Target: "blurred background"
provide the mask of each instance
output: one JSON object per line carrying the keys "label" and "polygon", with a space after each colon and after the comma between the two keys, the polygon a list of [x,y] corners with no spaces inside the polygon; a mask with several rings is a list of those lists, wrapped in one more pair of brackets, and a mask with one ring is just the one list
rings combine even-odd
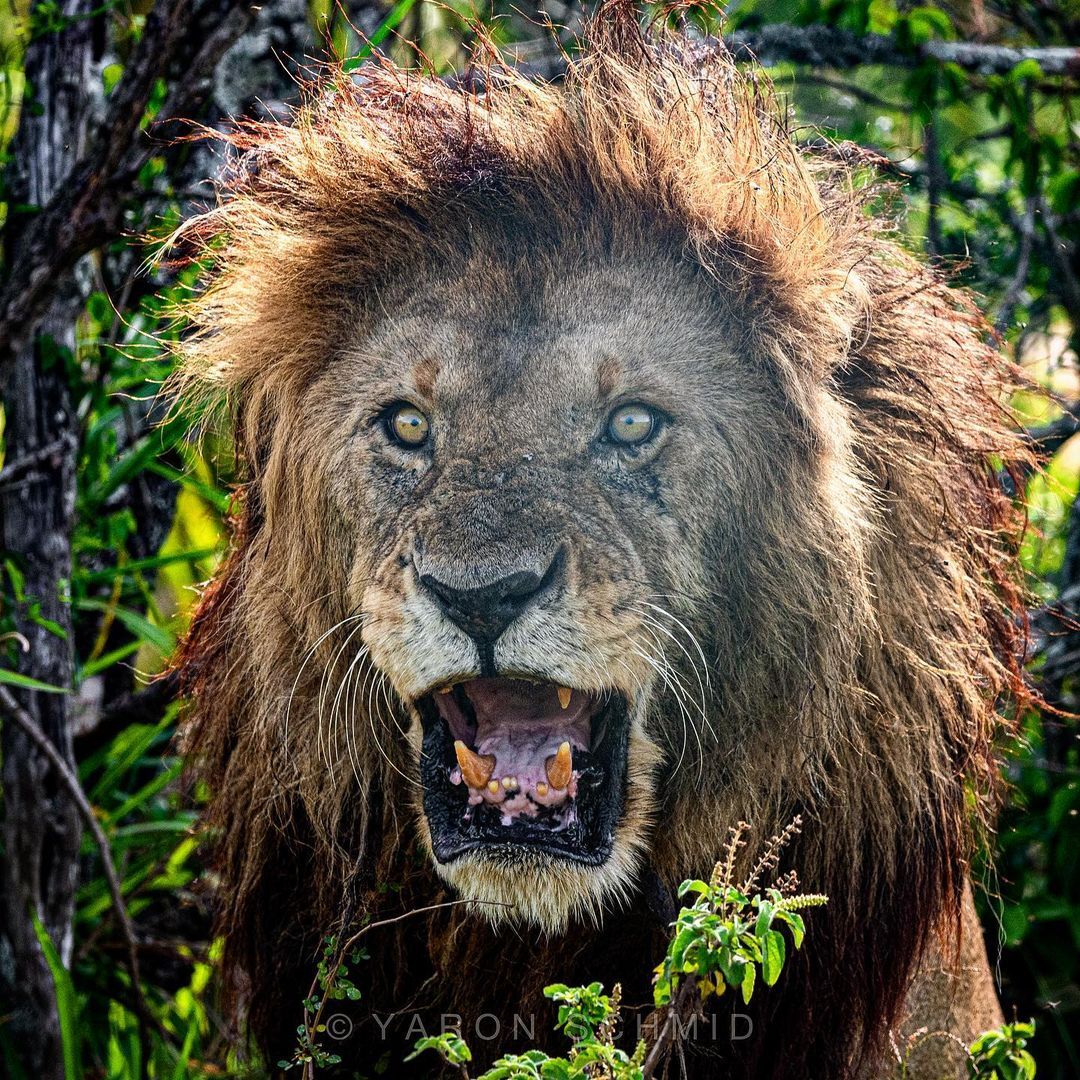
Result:
{"label": "blurred background", "polygon": [[[214,946],[209,933],[209,890],[192,827],[200,795],[178,786],[181,765],[170,745],[178,713],[172,679],[158,679],[225,544],[232,462],[213,437],[197,451],[190,420],[169,413],[156,393],[170,366],[163,342],[181,332],[169,310],[193,272],[149,264],[156,238],[214,197],[210,180],[222,163],[184,121],[224,127],[231,116],[286,116],[303,72],[330,54],[357,64],[374,48],[442,75],[461,70],[481,23],[512,59],[542,78],[557,78],[587,9],[576,3],[472,2],[280,0],[5,0],[0,15],[0,711],[3,727],[3,828],[0,841],[0,1073],[12,1076],[220,1076],[237,1068],[214,1007]],[[1031,443],[1049,459],[1045,472],[1019,478],[1031,519],[1022,554],[1032,593],[1030,671],[1047,705],[1023,717],[1023,735],[1003,764],[1012,792],[997,835],[978,865],[983,923],[1008,1018],[1036,1019],[1035,1053],[1042,1078],[1080,1076],[1080,724],[1080,626],[1069,617],[1080,607],[1080,381],[1080,0],[967,0],[929,5],[887,0],[733,0],[722,23],[716,6],[688,5],[683,16],[703,34],[722,35],[740,57],[758,56],[790,105],[793,136],[875,164],[895,186],[894,211],[908,242],[973,289],[1006,348],[1048,392],[1014,401]],[[58,766],[19,719],[47,734]]]}

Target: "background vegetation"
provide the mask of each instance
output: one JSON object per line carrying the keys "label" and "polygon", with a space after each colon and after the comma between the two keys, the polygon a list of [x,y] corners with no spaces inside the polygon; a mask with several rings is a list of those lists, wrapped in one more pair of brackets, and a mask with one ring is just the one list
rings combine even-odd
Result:
{"label": "background vegetation", "polygon": [[[144,234],[163,235],[183,214],[213,197],[208,181],[220,164],[205,147],[175,140],[184,118],[222,125],[231,114],[282,114],[298,93],[292,76],[326,49],[353,58],[376,45],[405,62],[447,73],[460,68],[479,19],[519,62],[542,77],[557,77],[563,61],[542,23],[550,19],[569,48],[583,15],[580,5],[358,0],[339,6],[321,0],[55,0],[8,0],[0,10],[0,192],[3,259],[0,271],[0,684],[4,813],[0,867],[0,1070],[12,1076],[213,1076],[234,1068],[214,1002],[214,948],[208,932],[208,891],[191,828],[199,797],[177,787],[180,764],[170,748],[177,712],[171,679],[156,681],[223,549],[230,461],[218,447],[199,455],[184,420],[164,414],[155,392],[168,372],[169,303],[189,282],[168,267],[147,268]],[[1077,369],[1080,310],[1080,11],[1077,0],[974,0],[921,4],[892,0],[734,0],[722,27],[715,7],[688,8],[694,26],[760,56],[791,103],[795,137],[877,165],[897,182],[902,227],[910,241],[977,290],[1005,345],[1052,394],[1016,402],[1034,444],[1050,456],[1046,473],[1025,478],[1032,527],[1023,553],[1033,592],[1031,666],[1048,706],[1025,717],[1025,738],[1005,764],[1014,791],[994,847],[981,866],[984,925],[1008,1017],[1037,1018],[1033,1050],[1042,1077],[1080,1076],[1080,727],[1080,627],[1069,618],[1080,600],[1080,382]]]}

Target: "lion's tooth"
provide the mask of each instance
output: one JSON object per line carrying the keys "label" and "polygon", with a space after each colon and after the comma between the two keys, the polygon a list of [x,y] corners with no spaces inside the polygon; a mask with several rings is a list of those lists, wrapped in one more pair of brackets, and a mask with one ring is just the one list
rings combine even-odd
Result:
{"label": "lion's tooth", "polygon": [[451,685],[447,685],[441,688],[436,692],[440,695],[445,695],[451,693],[453,688]]}
{"label": "lion's tooth", "polygon": [[543,782],[538,782],[535,787],[536,794],[542,797],[546,797],[549,791],[549,788],[547,784]]}
{"label": "lion's tooth", "polygon": [[571,747],[569,741],[562,741],[555,755],[547,760],[545,767],[548,780],[554,789],[563,790],[568,786],[571,777],[572,767]]}
{"label": "lion's tooth", "polygon": [[570,688],[559,686],[557,691],[560,704],[562,709],[565,710],[569,707],[572,695],[572,691]]}
{"label": "lion's tooth", "polygon": [[491,794],[497,794],[500,790],[500,783],[496,780],[491,780],[487,783],[487,787]]}
{"label": "lion's tooth", "polygon": [[496,759],[494,755],[478,755],[461,740],[457,740],[454,744],[455,753],[462,775],[469,787],[477,789],[484,787],[494,771]]}
{"label": "lion's tooth", "polygon": [[512,776],[504,776],[502,779],[502,787],[508,791],[518,786],[517,778]]}

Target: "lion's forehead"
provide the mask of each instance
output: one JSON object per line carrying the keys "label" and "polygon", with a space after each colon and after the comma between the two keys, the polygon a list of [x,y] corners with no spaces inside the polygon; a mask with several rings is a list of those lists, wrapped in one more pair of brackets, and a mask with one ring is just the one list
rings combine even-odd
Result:
{"label": "lion's forehead", "polygon": [[574,422],[574,406],[637,392],[670,407],[669,395],[681,395],[680,407],[693,409],[696,395],[704,409],[714,405],[712,398],[740,380],[733,360],[738,329],[726,318],[714,294],[690,268],[673,263],[658,252],[654,264],[575,259],[572,263],[531,266],[520,261],[462,265],[452,276],[436,267],[419,288],[415,278],[358,329],[352,351],[366,354],[370,363],[357,370],[376,393],[383,389],[372,377],[372,360],[377,374],[442,405],[461,407],[471,415],[525,404],[520,419],[550,419],[553,412]]}

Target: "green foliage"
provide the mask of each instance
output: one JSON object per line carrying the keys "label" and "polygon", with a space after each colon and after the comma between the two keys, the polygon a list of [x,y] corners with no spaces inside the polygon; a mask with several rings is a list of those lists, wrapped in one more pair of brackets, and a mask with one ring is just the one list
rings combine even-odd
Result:
{"label": "green foliage", "polygon": [[970,1045],[969,1076],[974,1080],[1033,1080],[1036,1075],[1036,1062],[1026,1048],[1028,1040],[1034,1035],[1034,1024],[1030,1022],[1016,1022],[983,1033]]}
{"label": "green foliage", "polygon": [[[775,887],[747,896],[762,875],[776,866],[782,850],[800,829],[798,817],[786,830],[770,839],[749,876],[737,887],[731,880],[747,826],[741,823],[733,829],[725,857],[716,864],[710,881],[685,880],[678,889],[679,898],[693,897],[692,903],[679,911],[665,955],[654,976],[654,1003],[658,1010],[673,1010],[675,1016],[730,987],[740,989],[745,1003],[750,1001],[759,970],[765,986],[774,986],[780,976],[786,956],[785,938],[774,926],[785,926],[796,949],[804,942],[805,926],[799,910],[825,905],[826,896],[796,893],[797,879],[793,873],[782,876]],[[647,1047],[641,1040],[631,1056],[615,1045],[621,987],[606,995],[599,981],[580,988],[557,984],[546,987],[543,994],[558,1003],[556,1027],[572,1041],[568,1056],[554,1058],[537,1049],[502,1057],[476,1080],[587,1080],[596,1076],[619,1080],[642,1080]],[[418,1039],[408,1060],[431,1048],[468,1075],[465,1065],[471,1060],[471,1051],[457,1034]]]}
{"label": "green foliage", "polygon": [[681,883],[679,897],[695,896],[693,904],[681,910],[675,924],[675,933],[659,969],[653,992],[657,1007],[670,1004],[680,979],[693,975],[702,994],[723,993],[726,987],[739,988],[744,1002],[750,1002],[759,972],[766,987],[776,985],[786,959],[785,938],[775,923],[786,928],[796,949],[801,946],[806,928],[798,910],[827,903],[827,898],[820,895],[785,895],[775,888],[749,898],[733,885],[695,880]]}
{"label": "green foliage", "polygon": [[71,978],[49,934],[36,913],[31,914],[33,926],[54,983],[64,1049],[64,1072],[66,1080],[75,1080],[79,1075],[79,1061],[78,1042],[80,1035],[77,1025],[77,1006],[76,995]]}
{"label": "green foliage", "polygon": [[[595,1077],[606,1077],[610,1080],[642,1080],[646,1046],[640,1041],[632,1056],[615,1046],[620,990],[617,985],[610,996],[604,994],[600,982],[572,988],[561,984],[555,984],[544,988],[544,995],[559,1004],[557,1026],[572,1042],[566,1057],[552,1057],[537,1048],[501,1057],[474,1080],[588,1080]],[[471,1051],[458,1034],[452,1032],[417,1040],[407,1062],[427,1050],[436,1050],[448,1064],[459,1067],[464,1076],[468,1077],[467,1065],[472,1059]]]}
{"label": "green foliage", "polygon": [[[277,1063],[279,1068],[286,1071],[299,1067],[329,1067],[340,1063],[340,1056],[324,1050],[318,1040],[327,1030],[322,1018],[325,1007],[330,1000],[359,1000],[361,993],[348,977],[350,969],[346,960],[355,965],[368,958],[366,952],[355,944],[358,934],[341,946],[337,935],[328,935],[324,940],[323,952],[317,966],[315,980],[303,1003],[305,1022],[297,1027],[298,1044],[291,1060],[282,1060]],[[322,990],[321,995],[316,996],[316,990]]]}

